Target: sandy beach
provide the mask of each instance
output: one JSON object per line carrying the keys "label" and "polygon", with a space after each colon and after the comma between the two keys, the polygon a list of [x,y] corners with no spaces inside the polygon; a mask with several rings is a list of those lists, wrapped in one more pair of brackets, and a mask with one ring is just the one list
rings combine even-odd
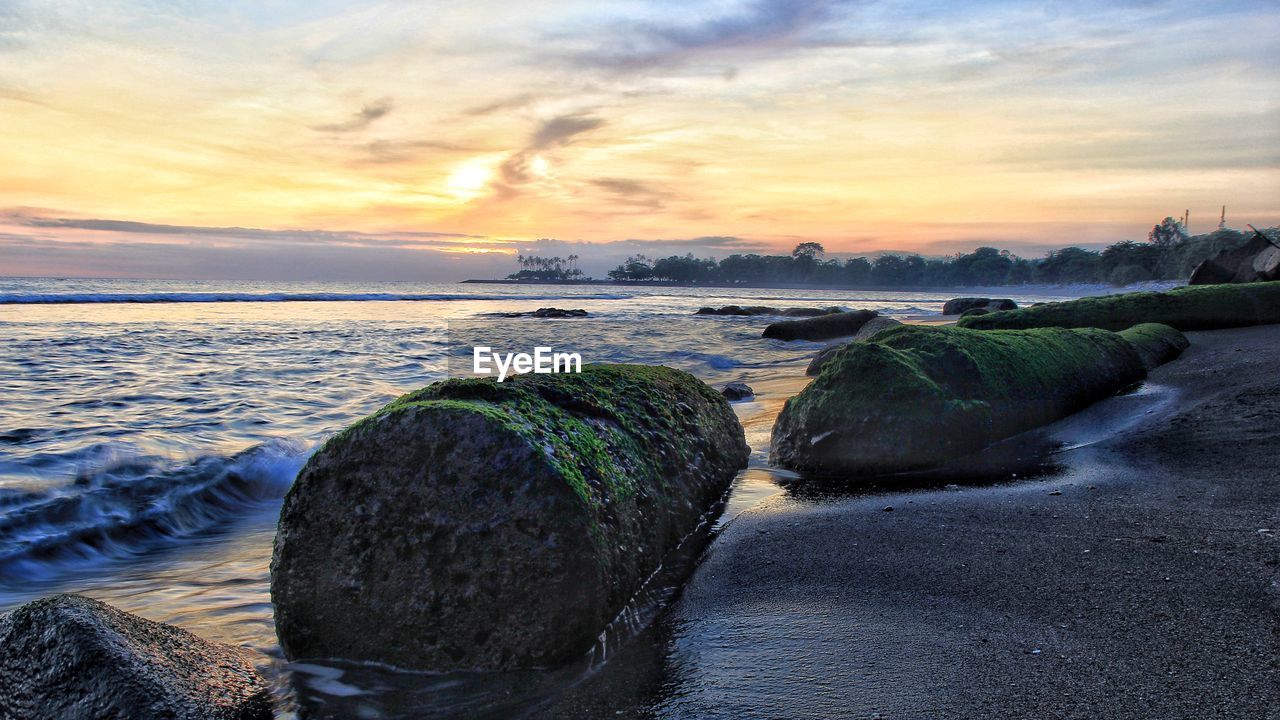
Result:
{"label": "sandy beach", "polygon": [[1154,371],[1141,392],[1102,403],[1037,435],[1067,443],[1038,478],[991,477],[995,482],[831,495],[802,484],[765,500],[731,520],[711,546],[677,601],[654,626],[599,671],[547,708],[539,716],[754,718],[889,717],[1280,718],[1280,672],[1276,667],[1280,597],[1280,476],[1271,449],[1280,432],[1280,326],[1188,333],[1192,346],[1180,359]]}

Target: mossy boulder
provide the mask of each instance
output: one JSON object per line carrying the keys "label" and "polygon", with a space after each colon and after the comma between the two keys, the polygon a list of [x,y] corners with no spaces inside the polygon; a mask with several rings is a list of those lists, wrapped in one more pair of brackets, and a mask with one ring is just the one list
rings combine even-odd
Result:
{"label": "mossy boulder", "polygon": [[954,315],[961,314],[971,310],[984,310],[990,312],[1017,309],[1017,303],[1011,299],[1002,299],[963,297],[949,300],[945,303],[942,311],[944,315]]}
{"label": "mossy boulder", "polygon": [[[899,320],[883,316],[877,316],[866,322],[849,342],[866,342],[880,333],[903,324]],[[845,343],[828,345],[816,354],[807,367],[805,372],[806,376],[816,376],[824,366]]]}
{"label": "mossy boulder", "polygon": [[238,648],[206,641],[182,629],[137,617],[96,600],[74,595],[54,595],[16,608],[0,619],[0,718],[31,720],[86,720],[144,718],[171,718],[175,720],[269,720],[272,716],[269,683],[255,670],[253,654]]}
{"label": "mossy boulder", "polygon": [[492,379],[448,380],[406,395],[331,439],[307,463],[284,500],[275,546],[271,590],[279,639],[289,658],[336,657],[427,670],[492,670],[553,666],[580,656],[726,489],[749,455],[740,423],[722,394],[686,373],[669,368],[628,365],[587,365],[580,374],[521,375],[500,384]]}
{"label": "mossy boulder", "polygon": [[1148,370],[1153,369],[1178,357],[1189,345],[1188,339],[1179,331],[1169,326],[1156,323],[1143,323],[1124,330],[1118,333],[1132,345]]}
{"label": "mossy boulder", "polygon": [[871,342],[842,345],[811,384],[786,403],[773,429],[772,460],[786,467],[815,474],[878,475],[931,468],[970,454],[998,440],[1066,416],[1145,378],[1144,358],[1124,336],[1104,330],[1047,328],[1034,330],[987,332],[948,327],[905,326],[878,334]]}
{"label": "mossy boulder", "polygon": [[810,318],[772,323],[766,327],[762,335],[765,338],[787,340],[820,340],[845,336],[853,336],[870,320],[878,315],[877,311],[863,310],[832,313]]}
{"label": "mossy boulder", "polygon": [[1122,330],[1141,323],[1160,323],[1184,331],[1248,326],[1280,322],[1280,281],[1242,284],[1187,286],[1163,292],[1139,292],[1087,298],[1039,305],[1021,309],[963,318],[958,322],[959,327],[977,329],[1023,329],[1045,327],[1088,327]]}

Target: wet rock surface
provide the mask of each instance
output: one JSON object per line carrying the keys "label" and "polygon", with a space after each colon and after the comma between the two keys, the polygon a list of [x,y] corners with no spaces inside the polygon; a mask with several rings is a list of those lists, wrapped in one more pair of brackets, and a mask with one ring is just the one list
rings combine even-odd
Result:
{"label": "wet rock surface", "polygon": [[722,388],[721,393],[726,399],[732,402],[744,400],[753,398],[755,394],[753,389],[745,383],[735,381],[727,384]]}
{"label": "wet rock surface", "polygon": [[984,310],[988,312],[1000,311],[1017,309],[1017,303],[1011,299],[999,299],[966,297],[951,299],[944,304],[943,315],[953,315],[962,314],[971,310]]}
{"label": "wet rock surface", "polygon": [[330,440],[307,464],[284,499],[272,566],[272,592],[279,638],[289,658],[337,657],[431,670],[527,668],[558,665],[581,655],[725,490],[749,454],[741,425],[722,395],[687,373],[663,367],[588,364],[580,374],[522,375],[502,384],[489,380],[450,380],[406,395]]}
{"label": "wet rock surface", "polygon": [[772,339],[789,340],[822,340],[831,338],[856,335],[858,331],[872,319],[878,316],[877,311],[863,310],[852,311],[827,314],[822,316],[803,319],[777,322],[767,326],[763,332],[762,337]]}
{"label": "wet rock surface", "polygon": [[736,316],[763,316],[772,315],[792,317],[814,317],[842,312],[839,307],[817,308],[810,308],[804,307],[783,309],[770,306],[743,306],[731,305],[717,308],[713,307],[703,307],[696,311],[695,315]]}
{"label": "wet rock surface", "polygon": [[25,604],[0,618],[0,717],[27,720],[86,720],[166,718],[177,720],[267,720],[272,717],[268,683],[255,671],[252,654],[238,648],[206,641],[184,630],[131,615],[95,600],[75,595],[58,595]]}
{"label": "wet rock surface", "polygon": [[580,309],[564,309],[550,307],[546,308],[540,308],[533,311],[521,312],[501,313],[501,317],[516,318],[520,317],[549,318],[553,319],[560,318],[576,318],[589,316],[588,310]]}

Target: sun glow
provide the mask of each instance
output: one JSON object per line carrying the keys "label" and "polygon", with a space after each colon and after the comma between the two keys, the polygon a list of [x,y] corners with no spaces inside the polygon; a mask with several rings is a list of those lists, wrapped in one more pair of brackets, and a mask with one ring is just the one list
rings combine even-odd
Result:
{"label": "sun glow", "polygon": [[457,168],[449,177],[446,182],[447,189],[456,197],[464,201],[475,198],[482,192],[489,182],[493,174],[492,161],[487,158],[476,158],[466,162]]}

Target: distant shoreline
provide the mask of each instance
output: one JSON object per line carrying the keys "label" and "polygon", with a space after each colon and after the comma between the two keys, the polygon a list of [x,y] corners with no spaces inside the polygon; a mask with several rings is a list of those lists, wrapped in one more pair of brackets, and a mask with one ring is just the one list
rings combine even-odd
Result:
{"label": "distant shoreline", "polygon": [[468,279],[458,282],[462,284],[536,285],[569,286],[666,287],[730,289],[797,289],[890,292],[936,292],[969,291],[991,294],[1002,291],[1019,294],[1031,292],[1069,289],[1085,289],[1103,291],[1107,293],[1146,290],[1161,290],[1184,285],[1186,281],[1151,281],[1125,286],[1115,286],[1107,284],[1069,284],[1051,285],[1031,283],[1019,285],[984,286],[852,286],[835,284],[793,283],[738,283],[720,282],[692,283],[673,281],[622,281],[593,279],[583,280],[556,280]]}

